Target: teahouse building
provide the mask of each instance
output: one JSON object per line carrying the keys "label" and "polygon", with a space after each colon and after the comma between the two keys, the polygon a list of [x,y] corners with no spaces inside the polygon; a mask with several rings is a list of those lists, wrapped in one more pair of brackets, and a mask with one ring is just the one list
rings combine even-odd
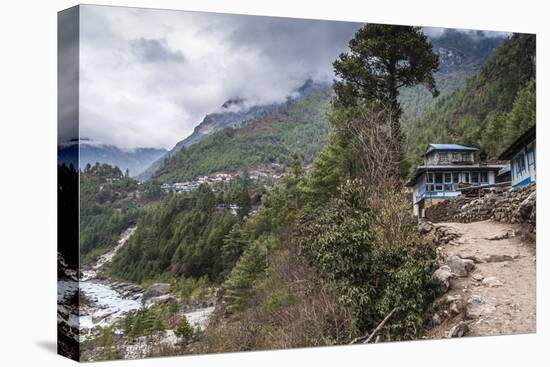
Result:
{"label": "teahouse building", "polygon": [[414,177],[406,185],[413,188],[413,211],[416,216],[424,217],[424,209],[444,200],[461,195],[460,189],[473,186],[494,185],[497,172],[505,166],[501,164],[488,164],[483,154],[479,154],[479,148],[453,144],[429,144],[426,150],[423,163],[417,166]]}
{"label": "teahouse building", "polygon": [[510,169],[512,187],[514,188],[523,186],[536,181],[536,126],[533,126],[512,143],[498,158],[511,161],[509,165]]}

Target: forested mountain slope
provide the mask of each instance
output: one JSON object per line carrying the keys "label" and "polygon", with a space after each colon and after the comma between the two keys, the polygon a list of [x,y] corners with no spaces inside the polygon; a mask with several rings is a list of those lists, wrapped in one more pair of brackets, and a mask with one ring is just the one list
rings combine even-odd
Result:
{"label": "forested mountain slope", "polygon": [[[321,90],[330,88],[330,84],[323,82],[319,82],[309,79],[304,82],[305,83],[283,102],[263,105],[255,105],[249,106],[248,101],[238,98],[230,99],[223,103],[217,111],[207,114],[201,122],[194,129],[193,133],[184,139],[180,141],[168,152],[150,165],[143,173],[139,175],[139,179],[146,180],[154,176],[158,176],[157,171],[163,166],[166,161],[170,160],[182,151],[194,145],[203,141],[217,132],[226,129],[239,129],[263,120],[272,122],[279,119],[288,113],[288,109]],[[326,110],[323,106],[321,109]]]}
{"label": "forested mountain slope", "polygon": [[418,86],[401,89],[399,98],[403,111],[403,115],[401,119],[402,124],[406,125],[415,118],[419,117],[425,110],[433,106],[440,100],[457,90],[463,88],[468,78],[475,76],[479,71],[482,65],[505,40],[505,36],[488,37],[481,32],[475,35],[469,34],[452,29],[445,29],[441,35],[430,39],[434,51],[439,55],[439,69],[434,75],[441,96],[433,98],[430,92],[422,86]]}
{"label": "forested mountain slope", "polygon": [[226,128],[210,135],[200,142],[183,149],[167,159],[154,175],[154,179],[164,182],[173,182],[190,179],[197,176],[223,170],[237,170],[275,162],[283,164],[289,164],[293,153],[297,153],[305,162],[311,162],[322,148],[329,132],[329,126],[326,116],[332,94],[331,88],[324,87],[302,98],[291,101],[274,112],[256,119],[240,129]]}
{"label": "forested mountain slope", "polygon": [[502,44],[482,67],[478,75],[468,80],[463,88],[439,99],[435,105],[405,127],[406,144],[405,149],[405,171],[410,171],[421,156],[427,144],[435,142],[442,143],[456,143],[478,146],[491,157],[498,156],[502,149],[535,122],[535,35],[516,34]]}
{"label": "forested mountain slope", "polygon": [[88,164],[79,176],[80,218],[80,248],[81,264],[85,264],[110,249],[115,245],[120,234],[136,221],[139,215],[140,206],[136,200],[137,181],[130,177],[124,176],[120,168],[98,163],[92,166]]}

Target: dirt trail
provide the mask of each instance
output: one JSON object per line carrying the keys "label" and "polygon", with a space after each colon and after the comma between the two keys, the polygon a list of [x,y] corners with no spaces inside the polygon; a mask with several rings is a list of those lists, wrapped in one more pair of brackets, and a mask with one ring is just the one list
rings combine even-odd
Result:
{"label": "dirt trail", "polygon": [[519,227],[511,224],[489,221],[468,223],[441,223],[437,225],[451,227],[459,233],[460,237],[452,243],[443,246],[442,251],[447,259],[455,255],[465,259],[473,259],[476,267],[466,276],[451,279],[451,287],[444,297],[458,297],[465,310],[470,299],[482,297],[483,302],[481,315],[472,318],[464,311],[445,321],[438,327],[433,330],[433,337],[444,337],[451,327],[464,319],[468,325],[467,336],[496,335],[530,333],[536,331],[536,267],[535,246],[514,235],[519,231]]}

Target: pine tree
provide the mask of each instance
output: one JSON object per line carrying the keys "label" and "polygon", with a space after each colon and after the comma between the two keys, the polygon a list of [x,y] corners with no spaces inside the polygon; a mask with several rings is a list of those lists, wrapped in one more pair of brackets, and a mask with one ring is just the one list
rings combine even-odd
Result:
{"label": "pine tree", "polygon": [[530,81],[525,87],[520,90],[516,96],[512,109],[509,114],[506,122],[505,133],[506,143],[509,144],[511,143],[530,127],[534,125],[536,121],[536,86],[535,81]]}
{"label": "pine tree", "polygon": [[399,163],[401,159],[401,130],[399,120],[402,111],[398,101],[399,89],[403,87],[409,87],[419,84],[425,85],[435,98],[439,94],[433,75],[439,64],[439,56],[433,52],[431,45],[419,27],[373,24],[368,24],[357,31],[353,39],[349,43],[350,52],[341,54],[333,64],[335,73],[338,78],[333,85],[336,95],[336,105],[347,106],[353,106],[368,101],[378,101],[391,110],[391,127],[392,145],[391,149],[396,158],[394,160],[396,167],[387,167],[394,170],[396,177],[399,173]]}
{"label": "pine tree", "polygon": [[181,339],[183,343],[185,343],[190,340],[193,336],[194,335],[194,331],[192,327],[185,316],[183,316],[179,322],[174,330],[174,334],[179,338]]}

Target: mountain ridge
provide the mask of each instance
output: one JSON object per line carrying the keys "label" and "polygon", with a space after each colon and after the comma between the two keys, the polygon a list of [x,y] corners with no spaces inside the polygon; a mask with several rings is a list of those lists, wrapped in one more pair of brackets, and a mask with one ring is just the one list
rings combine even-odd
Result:
{"label": "mountain ridge", "polygon": [[131,176],[135,177],[149,166],[153,162],[166,153],[166,149],[160,148],[149,148],[145,147],[126,150],[117,147],[113,145],[99,143],[88,139],[79,139],[81,140],[59,144],[58,149],[58,162],[74,163],[74,157],[77,157],[79,152],[79,168],[84,169],[87,164],[93,165],[97,162],[102,163],[106,163],[113,166],[117,166],[124,172],[127,168]]}
{"label": "mountain ridge", "polygon": [[295,90],[293,95],[289,95],[284,102],[261,105],[246,106],[247,101],[238,97],[227,100],[220,107],[218,111],[207,114],[199,124],[194,129],[192,134],[175,144],[175,146],[164,155],[154,162],[143,173],[138,176],[139,179],[144,180],[151,178],[167,159],[169,159],[182,150],[195,144],[200,142],[213,133],[228,128],[237,129],[245,126],[264,117],[281,113],[291,103],[306,97],[319,90],[330,87],[329,83],[307,79],[305,83]]}

